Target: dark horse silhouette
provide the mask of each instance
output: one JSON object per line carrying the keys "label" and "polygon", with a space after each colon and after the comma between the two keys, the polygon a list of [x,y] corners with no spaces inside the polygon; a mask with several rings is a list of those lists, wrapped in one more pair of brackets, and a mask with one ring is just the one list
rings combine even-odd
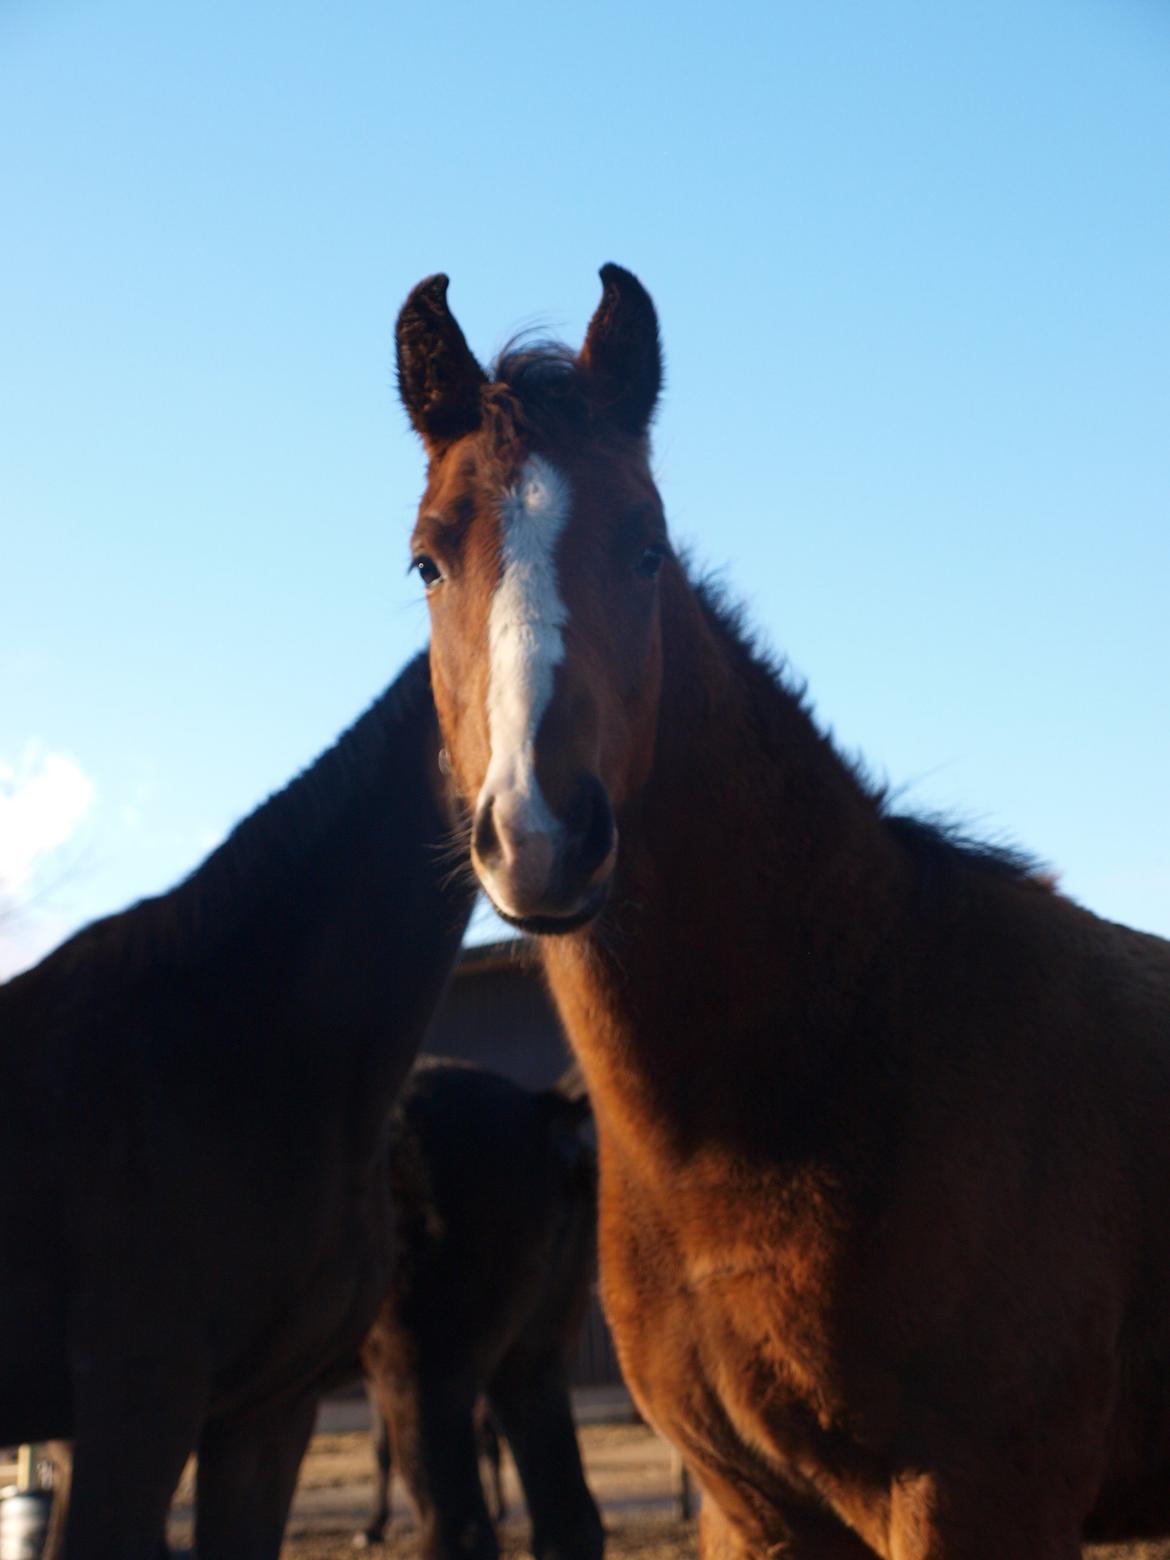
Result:
{"label": "dark horse silhouette", "polygon": [[190,1449],[199,1450],[196,1538],[200,1560],[275,1557],[320,1392],[351,1369],[388,1283],[389,1206],[381,1156],[387,1118],[454,960],[470,908],[467,891],[439,866],[451,826],[425,659],[419,657],[356,725],[306,773],[256,811],[184,884],[84,930],[36,967],[0,989],[0,1058],[5,1120],[0,1155],[0,1442],[73,1437],[75,1457],[65,1548],[72,1560],[152,1558],[162,1535],[169,1498]]}
{"label": "dark horse silhouette", "polygon": [[502,1076],[462,1064],[426,1061],[414,1071],[393,1114],[388,1166],[395,1216],[395,1258],[391,1287],[362,1353],[382,1426],[375,1504],[365,1536],[377,1541],[388,1519],[387,1486],[391,1446],[422,1523],[423,1552],[433,1560],[493,1560],[499,1549],[479,1478],[476,1405],[484,1394],[512,1449],[532,1522],[531,1553],[539,1560],[599,1560],[604,1545],[600,1517],[584,1478],[569,1398],[568,1371],[589,1297],[596,1251],[596,1160],[576,1131],[590,1111],[584,1089],[564,1085],[533,1094]]}
{"label": "dark horse silhouette", "polygon": [[468,810],[474,868],[499,911],[540,937],[545,972],[598,1113],[602,1290],[626,1376],[643,1411],[681,1449],[703,1489],[702,1542],[707,1555],[781,1554],[825,1560],[1075,1560],[1082,1536],[1137,1536],[1170,1531],[1170,943],[1100,920],[1038,882],[1026,865],[889,813],[880,794],[833,750],[801,701],[708,588],[696,587],[671,549],[646,440],[662,374],[655,309],[635,277],[610,265],[581,351],[511,349],[485,375],[447,307],[444,276],[419,285],[398,320],[399,385],[431,461],[412,546],[430,605],[434,691],[450,763]]}

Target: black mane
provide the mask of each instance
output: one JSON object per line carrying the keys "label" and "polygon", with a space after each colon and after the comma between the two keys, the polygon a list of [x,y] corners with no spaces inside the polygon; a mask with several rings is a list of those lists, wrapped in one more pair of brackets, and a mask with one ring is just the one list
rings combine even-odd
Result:
{"label": "black mane", "polygon": [[529,332],[521,332],[509,339],[490,366],[489,377],[493,383],[506,385],[526,404],[545,398],[560,400],[568,393],[583,393],[583,380],[577,354],[563,343],[550,339],[538,337]]}
{"label": "black mane", "polygon": [[507,443],[533,432],[545,443],[553,441],[559,427],[580,431],[589,425],[590,416],[586,382],[577,355],[563,344],[522,334],[511,338],[488,369],[491,386],[484,394],[487,415],[495,421],[497,443]]}
{"label": "black mane", "polygon": [[915,860],[923,879],[937,879],[963,867],[1018,880],[1027,880],[1041,887],[1051,887],[1051,876],[1039,859],[1013,845],[980,840],[970,835],[960,823],[944,816],[893,812],[889,787],[873,778],[861,759],[845,755],[816,722],[805,684],[794,679],[789,666],[780,658],[760,648],[756,636],[746,624],[743,605],[728,601],[722,582],[709,576],[691,582],[707,617],[739,659],[741,671],[751,680],[766,683],[797,707],[853,779],[863,796],[871,803],[897,842]]}
{"label": "black mane", "polygon": [[385,777],[385,761],[398,729],[431,700],[429,668],[425,652],[411,661],[392,685],[310,766],[236,825],[225,841],[171,890],[141,900],[123,911],[90,923],[41,962],[84,962],[113,955],[123,964],[189,966],[213,951],[262,901],[288,888],[301,866],[352,808],[361,804]]}

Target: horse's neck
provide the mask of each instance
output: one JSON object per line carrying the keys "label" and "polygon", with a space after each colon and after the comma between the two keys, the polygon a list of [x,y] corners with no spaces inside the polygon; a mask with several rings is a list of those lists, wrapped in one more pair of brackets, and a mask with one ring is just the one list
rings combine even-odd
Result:
{"label": "horse's neck", "polygon": [[712,1131],[739,1131],[735,1115],[781,1108],[799,1118],[837,1065],[877,949],[895,913],[901,882],[899,860],[874,803],[799,705],[690,594],[681,592],[664,604],[664,679],[653,771],[635,811],[621,821],[621,868],[613,902],[601,923],[586,933],[544,944],[551,988],[605,1115],[637,1137],[653,1117],[677,1150],[686,1152]]}
{"label": "horse's neck", "polygon": [[290,881],[261,897],[207,968],[211,985],[226,988],[232,1013],[249,1015],[248,1046],[269,1053],[282,1074],[294,1073],[325,1111],[329,1101],[366,1119],[375,1136],[413,1058],[455,957],[470,910],[471,889],[437,864],[451,824],[424,776],[432,759],[421,720],[418,733],[404,730],[399,746],[387,752],[377,774],[305,851]]}

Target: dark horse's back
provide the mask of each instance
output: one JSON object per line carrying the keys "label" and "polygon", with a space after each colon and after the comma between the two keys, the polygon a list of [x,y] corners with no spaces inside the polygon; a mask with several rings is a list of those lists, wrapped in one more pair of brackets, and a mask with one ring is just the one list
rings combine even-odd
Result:
{"label": "dark horse's back", "polygon": [[[438,765],[438,739],[425,658],[418,658],[333,749],[252,815],[190,878],[169,893],[89,926],[32,970],[0,989],[0,1061],[5,1113],[0,1163],[0,1443],[77,1435],[77,1478],[83,1481],[84,1427],[94,1424],[93,1440],[193,1443],[210,1423],[220,1440],[200,1444],[208,1470],[239,1416],[276,1415],[282,1402],[304,1420],[311,1395],[353,1361],[388,1280],[388,1203],[379,1158],[387,1110],[406,1076],[455,958],[471,902],[443,862],[455,819]],[[166,1429],[151,1422],[156,1402]]]}
{"label": "dark horse's back", "polygon": [[403,1296],[407,1317],[416,1327],[426,1327],[435,1293],[443,1294],[443,1329],[472,1342],[485,1375],[522,1329],[531,1340],[548,1311],[551,1324],[574,1340],[581,1304],[568,1319],[559,1303],[566,1291],[586,1294],[595,1261],[596,1157],[576,1133],[586,1110],[554,1089],[533,1093],[502,1076],[460,1063],[427,1059],[413,1070],[391,1120],[391,1183],[405,1250],[410,1253],[409,1292]]}

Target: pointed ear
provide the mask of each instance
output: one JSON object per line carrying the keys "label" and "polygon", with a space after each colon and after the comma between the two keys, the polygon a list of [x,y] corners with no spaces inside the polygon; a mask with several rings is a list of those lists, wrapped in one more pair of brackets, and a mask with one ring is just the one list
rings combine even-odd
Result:
{"label": "pointed ear", "polygon": [[611,263],[600,268],[604,294],[588,328],[579,361],[590,379],[593,398],[606,419],[638,437],[646,433],[662,384],[662,361],[656,312],[650,296],[633,274]]}
{"label": "pointed ear", "polygon": [[422,281],[412,290],[399,314],[396,331],[398,385],[400,396],[414,427],[432,454],[440,446],[477,428],[481,419],[480,390],[488,382],[447,305],[448,276],[439,273]]}

